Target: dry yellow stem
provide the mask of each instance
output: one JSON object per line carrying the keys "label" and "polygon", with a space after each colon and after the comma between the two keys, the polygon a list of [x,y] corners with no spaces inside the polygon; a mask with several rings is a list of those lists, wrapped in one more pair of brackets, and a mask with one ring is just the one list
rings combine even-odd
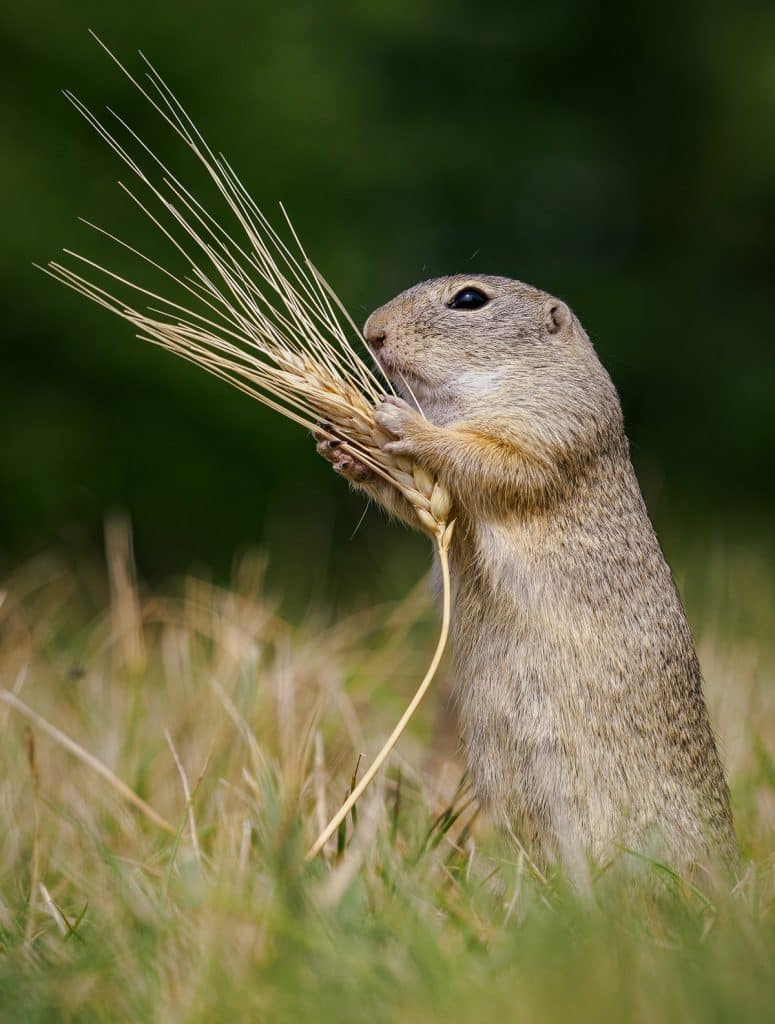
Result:
{"label": "dry yellow stem", "polygon": [[451,594],[448,553],[454,522],[454,520],[436,534],[436,541],[442,575],[443,589],[442,627],[433,657],[424,677],[412,699],[388,738],[359,782],[307,852],[306,859],[311,860],[320,852],[361,796],[395,746],[428,690],[438,669],[448,638],[451,610]]}

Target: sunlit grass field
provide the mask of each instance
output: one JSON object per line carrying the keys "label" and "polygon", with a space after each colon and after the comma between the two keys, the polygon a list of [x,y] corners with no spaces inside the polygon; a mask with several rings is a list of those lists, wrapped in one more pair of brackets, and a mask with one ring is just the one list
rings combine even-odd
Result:
{"label": "sunlit grass field", "polygon": [[0,1019],[9,1021],[381,1021],[772,1020],[775,997],[775,590],[768,560],[752,551],[705,547],[676,566],[705,671],[708,700],[729,775],[742,857],[741,879],[732,891],[710,896],[652,865],[647,887],[622,886],[615,872],[601,873],[587,894],[574,893],[559,877],[543,877],[492,833],[466,788],[442,681],[353,818],[316,863],[305,864],[304,851],[350,787],[360,754],[371,759],[409,697],[434,645],[435,618],[423,583],[405,598],[332,620],[321,611],[292,617],[280,613],[282,594],[267,591],[262,558],[243,558],[227,588],[193,578],[155,594],[135,585],[128,531],[118,522],[109,525],[106,568],[76,571],[49,557],[19,568],[0,588]]}

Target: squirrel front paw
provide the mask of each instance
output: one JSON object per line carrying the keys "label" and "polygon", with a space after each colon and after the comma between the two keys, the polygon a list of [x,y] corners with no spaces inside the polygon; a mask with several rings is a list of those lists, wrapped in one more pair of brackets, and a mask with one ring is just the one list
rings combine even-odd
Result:
{"label": "squirrel front paw", "polygon": [[344,441],[337,437],[332,424],[325,422],[321,422],[313,433],[316,443],[316,451],[331,464],[335,471],[350,481],[361,484],[371,479],[374,475],[372,470],[344,447]]}
{"label": "squirrel front paw", "polygon": [[415,442],[418,435],[426,425],[426,421],[401,398],[390,396],[382,401],[375,411],[375,419],[377,424],[383,432],[393,438],[382,445],[384,451],[392,454],[411,455],[415,452]]}

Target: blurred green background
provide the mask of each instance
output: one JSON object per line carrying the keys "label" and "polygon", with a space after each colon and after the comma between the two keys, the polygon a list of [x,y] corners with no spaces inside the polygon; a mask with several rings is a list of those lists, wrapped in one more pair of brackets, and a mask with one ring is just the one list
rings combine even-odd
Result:
{"label": "blurred green background", "polygon": [[775,219],[775,7],[772,3],[636,2],[619,9],[570,1],[472,4],[452,0],[395,0],[339,3],[193,2],[77,3],[30,0],[1,10],[4,145],[0,157],[4,239],[0,260],[5,307],[0,395],[0,561],[3,567],[54,545],[80,556],[99,550],[104,512],[124,508],[133,518],[139,567],[148,579],[207,565],[220,574],[246,545],[268,546],[286,579],[306,592],[359,567],[362,585],[386,584],[424,548],[372,513],[356,532],[363,506],[316,456],[305,433],[181,361],[134,340],[130,329],[33,270],[66,246],[92,252],[92,238],[74,219],[78,213],[141,242],[148,230],[115,185],[119,163],[60,95],[65,86],[96,107],[108,103],[156,139],[154,117],[86,32],[91,26],[128,62],[139,47],[155,62],[215,148],[225,151],[265,210],[284,200],[309,251],[358,320],[398,291],[426,277],[469,269],[518,277],[564,297],[580,315],[620,389],[639,474],[659,529],[702,535],[763,533],[773,512],[772,284]]}

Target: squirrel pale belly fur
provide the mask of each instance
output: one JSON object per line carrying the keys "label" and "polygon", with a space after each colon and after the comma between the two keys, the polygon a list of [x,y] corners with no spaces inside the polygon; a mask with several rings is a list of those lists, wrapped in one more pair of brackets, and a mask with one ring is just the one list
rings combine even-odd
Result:
{"label": "squirrel pale belly fur", "polygon": [[[523,283],[500,277],[475,275],[440,278],[414,286],[374,312],[365,324],[364,337],[403,399],[388,398],[377,410],[377,420],[392,439],[384,448],[408,457],[448,486],[458,522],[450,556],[453,587],[452,637],[456,696],[467,763],[478,798],[497,824],[515,837],[538,864],[560,863],[572,872],[579,864],[606,863],[624,848],[659,859],[684,872],[709,861],[732,867],[737,857],[728,794],[703,695],[700,667],[679,595],[649,518],[631,463],[618,394],[579,321],[562,301]],[[343,474],[391,513],[417,529],[416,515],[399,493],[356,460],[341,443],[320,440],[317,448]]]}

